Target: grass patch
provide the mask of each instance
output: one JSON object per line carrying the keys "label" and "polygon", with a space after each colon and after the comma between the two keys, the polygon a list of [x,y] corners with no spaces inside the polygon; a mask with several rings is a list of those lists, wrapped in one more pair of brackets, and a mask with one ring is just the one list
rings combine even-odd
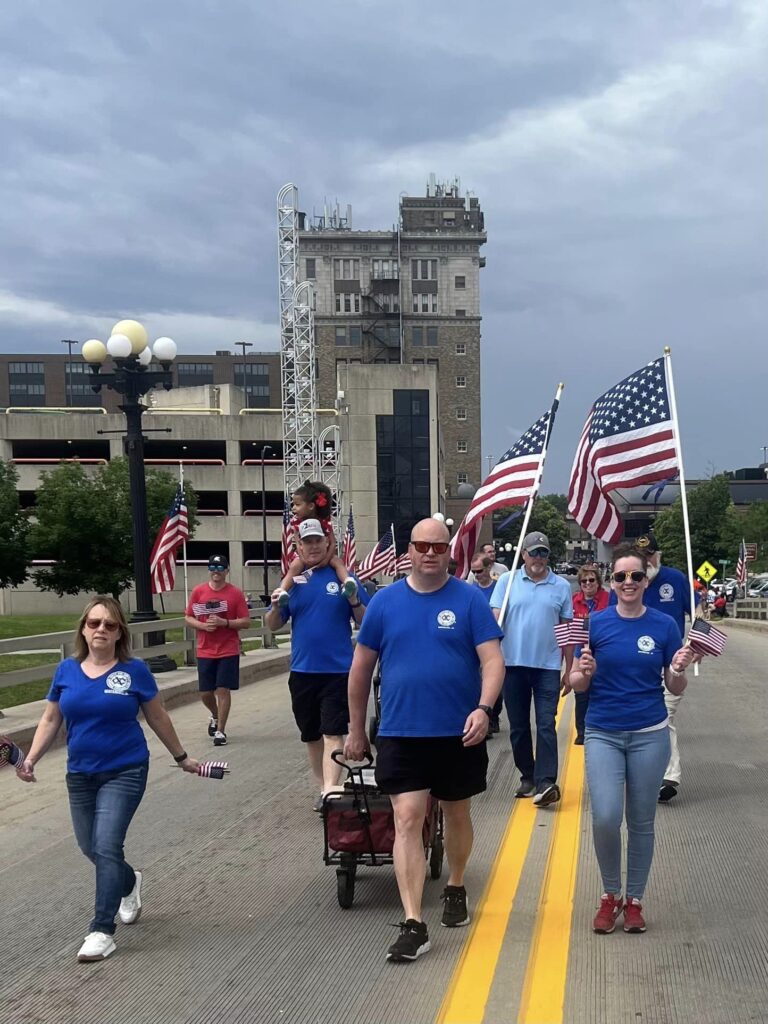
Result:
{"label": "grass patch", "polygon": [[36,635],[66,631],[74,632],[79,616],[75,615],[45,616],[30,616],[10,616],[0,617],[0,639],[8,639],[16,637]]}

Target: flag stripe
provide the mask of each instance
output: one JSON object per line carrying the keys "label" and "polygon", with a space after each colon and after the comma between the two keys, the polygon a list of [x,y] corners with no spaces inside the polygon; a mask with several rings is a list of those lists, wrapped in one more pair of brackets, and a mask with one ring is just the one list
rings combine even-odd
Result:
{"label": "flag stripe", "polygon": [[181,484],[179,484],[168,513],[161,526],[150,556],[150,571],[153,594],[171,591],[175,584],[176,554],[179,547],[189,536],[188,516],[184,493]]}

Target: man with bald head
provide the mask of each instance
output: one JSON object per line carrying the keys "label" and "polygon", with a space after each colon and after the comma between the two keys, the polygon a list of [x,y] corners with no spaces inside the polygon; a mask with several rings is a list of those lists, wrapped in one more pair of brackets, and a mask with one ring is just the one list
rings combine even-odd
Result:
{"label": "man with bald head", "polygon": [[422,831],[430,793],[442,803],[445,822],[445,847],[450,874],[443,898],[442,926],[457,927],[469,924],[464,874],[472,846],[471,797],[485,790],[488,759],[485,743],[493,708],[503,683],[504,667],[499,640],[502,635],[487,602],[478,589],[448,575],[450,533],[443,523],[429,518],[414,525],[409,546],[412,569],[408,577],[378,592],[370,603],[358,639],[349,679],[350,726],[344,753],[351,759],[360,759],[369,748],[365,727],[371,679],[378,658],[381,662],[381,717],[377,737],[376,784],[391,797],[395,822],[394,867],[405,914],[398,939],[388,948],[387,960],[410,962],[430,949],[428,930],[420,915],[425,871]]}

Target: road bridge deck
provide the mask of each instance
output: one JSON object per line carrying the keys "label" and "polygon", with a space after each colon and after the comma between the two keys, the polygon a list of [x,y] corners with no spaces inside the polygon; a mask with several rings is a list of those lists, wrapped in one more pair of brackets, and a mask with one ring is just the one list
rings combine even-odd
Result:
{"label": "road bridge deck", "polygon": [[[144,912],[135,927],[117,926],[117,953],[101,964],[77,964],[75,957],[90,916],[93,871],[74,845],[63,782],[65,751],[53,750],[39,766],[36,786],[22,786],[7,769],[0,776],[2,799],[0,885],[4,937],[0,943],[0,1024],[74,1024],[98,1019],[103,1024],[255,1024],[353,1021],[357,1024],[420,1024],[434,1021],[700,1024],[768,1021],[765,851],[768,847],[765,668],[768,639],[757,633],[733,630],[727,653],[692,680],[679,716],[684,776],[679,798],[658,809],[656,855],[645,903],[649,927],[645,935],[595,936],[588,927],[601,889],[590,837],[588,799],[583,782],[583,749],[571,746],[571,701],[567,698],[560,717],[561,753],[564,757],[564,802],[554,811],[511,798],[517,782],[505,731],[490,744],[489,791],[476,801],[476,845],[467,881],[474,921],[469,930],[439,928],[441,882],[426,881],[426,911],[433,951],[412,965],[393,965],[383,959],[400,913],[392,867],[359,869],[354,908],[342,911],[336,900],[334,869],[323,865],[321,823],[311,809],[313,792],[290,712],[285,676],[261,680],[236,694],[226,751],[233,773],[221,782],[182,775],[152,736],[149,790],[128,835],[127,856],[146,873]],[[192,704],[172,711],[181,738],[194,756],[211,756],[202,707]]]}

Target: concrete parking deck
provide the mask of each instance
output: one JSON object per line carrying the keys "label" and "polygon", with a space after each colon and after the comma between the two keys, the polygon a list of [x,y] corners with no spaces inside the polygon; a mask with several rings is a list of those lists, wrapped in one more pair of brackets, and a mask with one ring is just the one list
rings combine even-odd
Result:
{"label": "concrete parking deck", "polygon": [[[492,741],[489,792],[476,801],[476,846],[467,882],[473,913],[472,927],[451,931],[439,928],[441,882],[426,881],[426,913],[433,951],[412,965],[392,965],[383,959],[400,914],[392,867],[359,869],[355,906],[343,911],[336,901],[335,871],[322,863],[321,823],[311,809],[313,791],[291,717],[285,675],[262,679],[236,695],[225,751],[233,773],[221,782],[182,775],[153,738],[149,790],[128,836],[127,855],[146,875],[143,918],[133,927],[117,926],[118,952],[101,964],[77,964],[75,957],[91,913],[93,871],[74,846],[64,788],[64,750],[53,750],[39,766],[37,786],[23,786],[8,769],[0,773],[2,800],[0,884],[4,926],[0,947],[0,1024],[74,1024],[95,1020],[108,1024],[207,1024],[347,1021],[364,1024],[458,1021],[596,1024],[737,1024],[768,1019],[765,851],[768,847],[765,668],[768,640],[763,633],[733,629],[727,654],[709,662],[691,684],[679,715],[684,775],[679,797],[658,809],[656,857],[645,902],[649,930],[643,935],[594,936],[589,925],[600,892],[583,777],[583,748],[571,747],[571,697],[565,703],[560,723],[565,798],[557,809],[534,810],[530,802],[511,799],[517,781],[505,732]],[[194,756],[212,756],[203,708],[191,703],[172,712],[182,740]]]}

